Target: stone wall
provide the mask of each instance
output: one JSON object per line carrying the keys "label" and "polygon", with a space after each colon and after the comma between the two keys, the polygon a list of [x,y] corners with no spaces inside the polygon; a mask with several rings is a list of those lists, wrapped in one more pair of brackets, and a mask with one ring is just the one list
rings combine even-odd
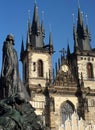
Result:
{"label": "stone wall", "polygon": [[[84,87],[91,87],[89,88],[94,89],[95,83],[95,58],[91,57],[83,56],[78,56],[78,62],[77,60],[78,67],[79,79],[81,79],[81,72],[82,72],[84,83]],[[93,73],[94,77],[90,80],[88,79],[87,72],[87,64],[90,63],[93,65]],[[89,58],[90,58],[90,59],[89,60]]]}

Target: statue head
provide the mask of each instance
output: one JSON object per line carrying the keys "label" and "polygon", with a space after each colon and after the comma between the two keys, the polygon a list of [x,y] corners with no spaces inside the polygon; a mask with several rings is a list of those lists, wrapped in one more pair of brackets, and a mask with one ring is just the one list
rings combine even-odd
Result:
{"label": "statue head", "polygon": [[12,34],[8,34],[10,35],[7,35],[6,41],[8,41],[12,42],[13,46],[14,44],[14,36]]}

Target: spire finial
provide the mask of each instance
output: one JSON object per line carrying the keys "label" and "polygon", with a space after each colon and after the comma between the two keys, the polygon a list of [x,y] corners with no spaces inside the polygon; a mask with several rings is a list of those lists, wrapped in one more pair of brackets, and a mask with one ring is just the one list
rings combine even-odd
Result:
{"label": "spire finial", "polygon": [[73,24],[75,24],[75,20],[74,13],[72,14]]}
{"label": "spire finial", "polygon": [[37,4],[37,2],[38,1],[34,0],[34,3]]}
{"label": "spire finial", "polygon": [[28,10],[28,18],[30,21],[30,10]]}
{"label": "spire finial", "polygon": [[22,59],[22,57],[24,50],[24,46],[23,37],[22,35],[22,39],[21,50],[20,55],[20,59]]}
{"label": "spire finial", "polygon": [[78,8],[80,8],[80,0],[78,0]]}
{"label": "spire finial", "polygon": [[70,50],[69,43],[69,39],[67,39],[67,59],[70,54]]}
{"label": "spire finial", "polygon": [[85,15],[86,19],[86,23],[88,27],[88,17],[89,16]]}
{"label": "spire finial", "polygon": [[69,45],[69,37],[67,40],[67,44]]}
{"label": "spire finial", "polygon": [[82,17],[83,17],[84,13],[83,15],[83,11],[81,11]]}
{"label": "spire finial", "polygon": [[28,10],[28,23],[27,21],[28,29],[28,33],[30,34],[31,33],[31,29],[30,18],[30,10]]}
{"label": "spire finial", "polygon": [[44,11],[42,11],[42,21],[44,21]]}
{"label": "spire finial", "polygon": [[44,24],[44,11],[42,11],[42,18],[41,29],[43,36],[44,37],[45,37],[45,33]]}
{"label": "spire finial", "polygon": [[50,33],[52,29],[51,28],[51,24],[49,24],[49,25]]}

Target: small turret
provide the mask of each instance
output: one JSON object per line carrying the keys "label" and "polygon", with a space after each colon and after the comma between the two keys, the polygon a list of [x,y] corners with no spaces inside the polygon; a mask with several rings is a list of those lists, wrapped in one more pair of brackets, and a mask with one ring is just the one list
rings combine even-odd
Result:
{"label": "small turret", "polygon": [[21,50],[20,55],[20,59],[22,62],[22,59],[24,51],[24,47],[23,38],[22,39]]}
{"label": "small turret", "polygon": [[27,33],[26,46],[27,50],[29,48],[31,44],[30,39],[29,30]]}
{"label": "small turret", "polygon": [[44,42],[45,34],[44,21],[44,12],[42,10],[42,19],[41,26],[42,38],[43,45],[44,47]]}
{"label": "small turret", "polygon": [[78,47],[78,41],[77,30],[75,25],[73,25],[73,32],[74,44],[74,52],[76,52],[76,50]]}
{"label": "small turret", "polygon": [[31,40],[30,42],[31,29],[30,18],[30,9],[28,12],[28,22],[27,29],[28,27],[27,33],[26,46],[27,50],[29,48]]}
{"label": "small turret", "polygon": [[69,44],[68,42],[67,49],[67,60],[69,58],[70,54],[70,49]]}
{"label": "small turret", "polygon": [[41,27],[40,29],[40,24],[38,14],[38,7],[37,7],[35,2],[34,9],[34,13],[33,18],[32,25],[31,29],[32,27],[32,33],[35,35],[39,35],[40,31]]}
{"label": "small turret", "polygon": [[77,28],[74,24],[73,29],[74,45],[74,52],[76,52],[76,50],[83,51],[91,50],[91,49],[90,40],[91,42],[90,34],[88,28],[88,26],[84,27],[86,26],[84,26],[83,15],[80,9],[80,5],[78,2],[78,15],[77,26]]}
{"label": "small turret", "polygon": [[49,38],[49,53],[52,54],[54,50],[53,51],[53,46],[52,37],[52,33],[50,31]]}
{"label": "small turret", "polygon": [[43,38],[45,37],[45,33],[44,22],[44,12],[42,10],[42,19],[41,26],[41,30]]}

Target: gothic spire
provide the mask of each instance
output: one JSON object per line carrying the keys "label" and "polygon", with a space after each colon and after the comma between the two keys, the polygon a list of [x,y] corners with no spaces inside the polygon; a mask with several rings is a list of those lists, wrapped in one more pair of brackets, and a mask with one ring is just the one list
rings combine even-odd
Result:
{"label": "gothic spire", "polygon": [[53,51],[53,46],[52,37],[52,33],[50,31],[49,38],[49,51],[52,55]]}
{"label": "gothic spire", "polygon": [[38,35],[40,32],[40,24],[38,14],[38,8],[35,2],[34,8],[34,12],[32,24],[32,33]]}
{"label": "gothic spire", "polygon": [[38,14],[38,8],[36,4],[36,3],[35,1],[34,7],[34,11],[32,23],[31,29],[30,33],[28,30],[28,37],[30,41],[30,43],[32,47],[32,48],[37,50],[38,49],[42,49],[44,45],[44,39],[43,35],[44,31],[44,26],[42,23],[42,29],[41,27]]}
{"label": "gothic spire", "polygon": [[74,44],[74,48],[78,47],[78,40],[77,42],[78,38],[77,31],[75,24],[73,27],[73,32]]}
{"label": "gothic spire", "polygon": [[21,49],[20,55],[20,59],[22,59],[22,57],[24,50],[24,44],[23,39],[22,37]]}
{"label": "gothic spire", "polygon": [[26,44],[26,48],[28,48],[30,44],[30,37],[31,31],[30,24],[30,20],[28,18],[28,23],[27,27],[28,25],[27,29],[28,27],[27,35]]}
{"label": "gothic spire", "polygon": [[78,1],[78,24],[82,26],[83,25],[83,21],[82,14],[80,9],[80,5],[79,0]]}
{"label": "gothic spire", "polygon": [[28,10],[28,31],[30,35],[31,33],[31,29],[30,16],[30,10]]}
{"label": "gothic spire", "polygon": [[22,39],[21,50],[22,54],[24,51],[24,46],[23,37]]}
{"label": "gothic spire", "polygon": [[50,31],[49,38],[49,45],[52,46],[53,45],[52,40],[52,33]]}
{"label": "gothic spire", "polygon": [[88,24],[88,16],[86,14],[85,18],[86,16],[86,29],[87,33],[89,33]]}
{"label": "gothic spire", "polygon": [[70,54],[70,50],[69,43],[68,41],[67,50],[67,58]]}
{"label": "gothic spire", "polygon": [[80,51],[87,50],[91,50],[90,41],[90,36],[88,32],[87,33],[88,29],[89,28],[85,28],[83,19],[83,15],[80,9],[80,5],[79,0],[78,1],[78,16],[77,25],[77,29],[75,25],[74,25],[73,29],[74,43],[74,50],[75,52],[77,47]]}
{"label": "gothic spire", "polygon": [[27,47],[29,47],[30,43],[30,36],[28,31],[27,35],[26,46]]}
{"label": "gothic spire", "polygon": [[44,12],[42,10],[42,19],[41,26],[42,36],[45,37],[45,33],[44,24]]}

